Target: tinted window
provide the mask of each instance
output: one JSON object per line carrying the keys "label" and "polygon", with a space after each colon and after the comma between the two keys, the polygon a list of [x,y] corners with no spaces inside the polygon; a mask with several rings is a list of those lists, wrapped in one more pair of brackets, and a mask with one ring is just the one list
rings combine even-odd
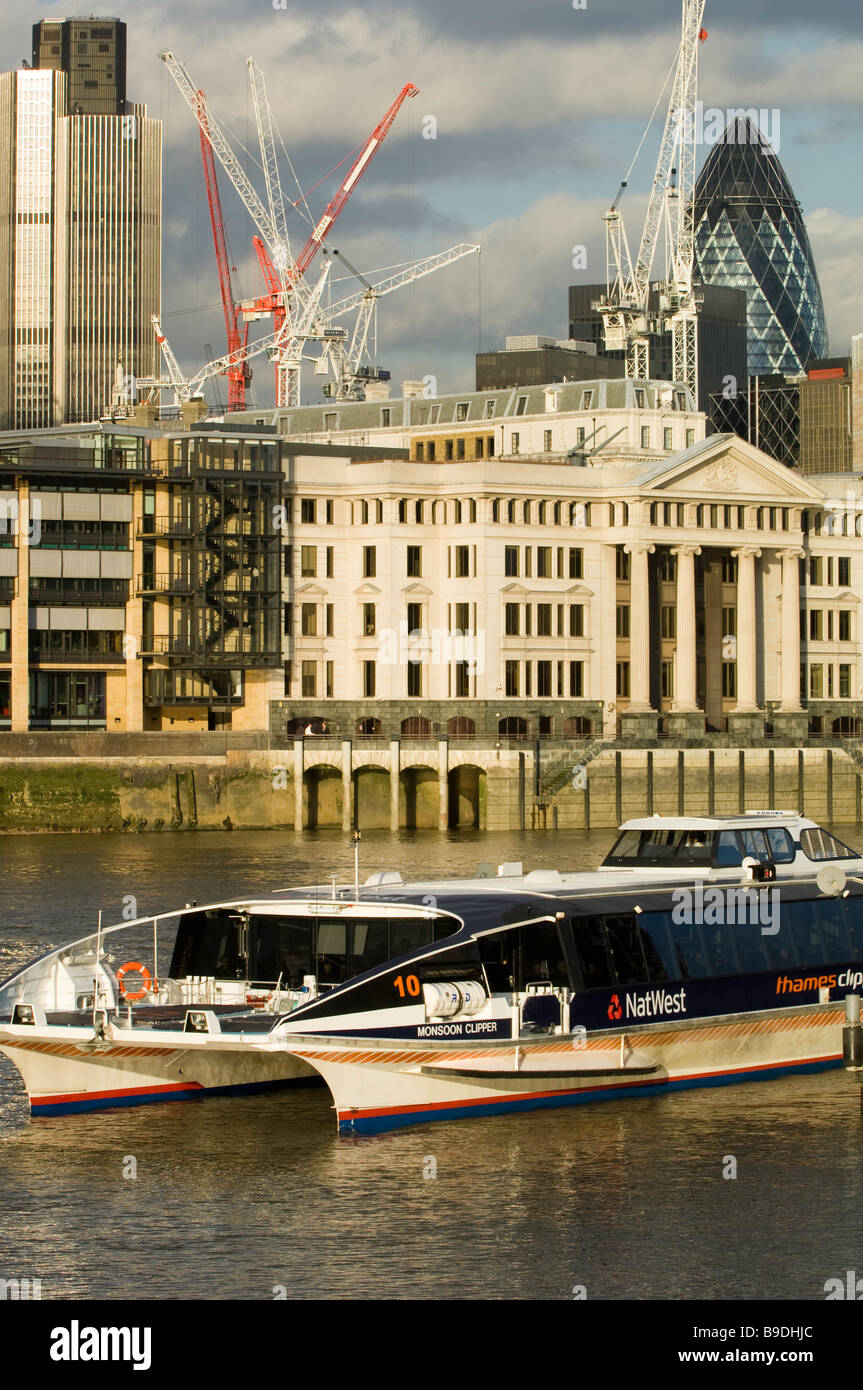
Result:
{"label": "tinted window", "polygon": [[612,985],[612,975],[607,949],[605,933],[601,917],[588,917],[583,919],[573,918],[572,923],[576,949],[581,965],[585,988],[606,988]]}
{"label": "tinted window", "polygon": [[647,970],[642,951],[634,914],[605,917],[605,923],[610,949],[612,963],[617,981],[621,985],[641,983],[647,980]]}
{"label": "tinted window", "polygon": [[670,913],[643,913],[639,919],[643,947],[648,969],[648,978],[652,981],[660,982],[678,979],[680,975],[669,931]]}
{"label": "tinted window", "polygon": [[741,865],[742,859],[742,851],[739,836],[736,831],[721,831],[718,836],[715,863],[717,867],[735,867]]}
{"label": "tinted window", "polygon": [[260,982],[276,982],[281,976],[284,987],[297,988],[302,985],[304,975],[313,973],[312,940],[311,922],[277,916],[262,915],[250,918],[250,979]]}
{"label": "tinted window", "polygon": [[675,923],[672,915],[671,926],[671,933],[678,965],[677,979],[702,978],[710,974],[710,969],[701,936],[701,928],[697,922]]}
{"label": "tinted window", "polygon": [[478,940],[480,956],[484,967],[489,988],[493,992],[506,992],[514,988],[514,944],[512,931],[503,931],[481,936]]}
{"label": "tinted window", "polygon": [[791,863],[795,857],[794,843],[788,831],[783,828],[773,828],[766,831],[767,837],[775,863]]}
{"label": "tinted window", "polygon": [[360,974],[376,966],[385,964],[390,958],[389,941],[389,923],[385,920],[373,919],[367,922],[353,921],[352,932],[351,975]]}
{"label": "tinted window", "polygon": [[846,922],[848,926],[853,959],[858,960],[863,959],[863,898],[851,897],[845,900],[846,912]]}
{"label": "tinted window", "polygon": [[225,979],[242,979],[247,977],[246,958],[241,952],[241,916],[224,909],[187,914],[182,918],[178,929],[170,971],[171,977],[177,979],[192,975]]}
{"label": "tinted window", "polygon": [[347,930],[348,924],[346,920],[323,920],[318,923],[317,940],[317,977],[319,986],[325,987],[343,982],[347,977]]}
{"label": "tinted window", "polygon": [[745,856],[754,858],[762,863],[769,863],[771,856],[766,833],[762,830],[742,830],[740,834]]}
{"label": "tinted window", "polygon": [[523,990],[529,982],[548,982],[557,987],[568,987],[570,983],[569,976],[557,928],[553,923],[537,923],[519,929],[517,935],[517,948],[519,954],[517,976],[517,987]]}
{"label": "tinted window", "polygon": [[818,900],[818,917],[824,942],[826,963],[839,963],[850,959],[852,953],[845,921],[845,904],[843,899],[837,897]]}
{"label": "tinted window", "polygon": [[709,966],[709,974],[719,976],[739,973],[740,968],[735,943],[735,937],[743,928],[729,923],[709,925],[705,923],[702,929],[702,937]]}
{"label": "tinted window", "polygon": [[780,915],[780,933],[789,932],[793,940],[800,965],[817,965],[827,961],[819,920],[818,905],[815,901],[799,901],[785,904]]}
{"label": "tinted window", "polygon": [[748,919],[734,929],[736,946],[741,969],[744,973],[764,971],[768,968],[768,958],[760,923],[749,923]]}

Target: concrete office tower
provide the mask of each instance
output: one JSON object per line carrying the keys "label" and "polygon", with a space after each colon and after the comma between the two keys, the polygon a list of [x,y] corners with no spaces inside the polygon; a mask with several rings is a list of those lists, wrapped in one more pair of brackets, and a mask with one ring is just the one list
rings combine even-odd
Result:
{"label": "concrete office tower", "polygon": [[151,375],[156,364],[151,315],[160,311],[161,241],[161,123],[147,116],[145,107],[128,103],[125,96],[125,26],[118,20],[44,21],[34,27],[34,67],[0,76],[0,428],[31,428],[98,419],[110,406],[119,360],[126,375]]}

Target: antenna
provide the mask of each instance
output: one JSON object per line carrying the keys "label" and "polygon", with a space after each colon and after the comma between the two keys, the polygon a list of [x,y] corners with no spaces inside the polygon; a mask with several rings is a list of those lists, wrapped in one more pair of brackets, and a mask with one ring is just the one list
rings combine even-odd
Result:
{"label": "antenna", "polygon": [[354,870],[355,898],[358,902],[359,894],[359,846],[361,838],[361,834],[358,830],[354,830],[352,837],[352,842],[354,849]]}

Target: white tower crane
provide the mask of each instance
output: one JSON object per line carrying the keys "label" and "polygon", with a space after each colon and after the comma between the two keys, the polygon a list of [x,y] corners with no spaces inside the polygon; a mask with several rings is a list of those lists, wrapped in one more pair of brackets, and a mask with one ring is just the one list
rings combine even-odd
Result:
{"label": "white tower crane", "polygon": [[649,377],[649,333],[659,326],[649,316],[650,278],[662,225],[666,228],[666,277],[660,288],[660,323],[672,333],[673,380],[687,385],[697,401],[697,303],[693,285],[693,223],[692,204],[695,182],[695,130],[698,44],[707,36],[701,26],[706,0],[682,0],[681,36],[663,135],[637,258],[633,268],[618,198],[605,215],[608,266],[607,293],[597,304],[603,318],[606,349],[626,351],[627,376],[640,381]]}

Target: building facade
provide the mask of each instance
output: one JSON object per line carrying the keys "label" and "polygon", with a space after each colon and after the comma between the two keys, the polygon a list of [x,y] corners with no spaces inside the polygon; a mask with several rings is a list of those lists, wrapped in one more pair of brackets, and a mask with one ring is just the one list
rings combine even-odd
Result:
{"label": "building facade", "polygon": [[541,467],[519,456],[433,464],[381,449],[295,443],[205,422],[197,430],[160,433],[115,426],[0,438],[0,728],[219,729],[405,738],[655,738],[660,730],[678,738],[852,733],[863,719],[863,671],[858,613],[863,586],[863,484],[848,475],[802,476],[733,436],[712,436],[665,457],[573,467],[563,455]]}
{"label": "building facade", "polygon": [[693,211],[696,269],[705,286],[722,286],[745,290],[747,305],[747,375],[801,374],[811,358],[827,357],[829,350],[822,296],[810,243],[800,208],[776,153],[747,115],[733,119],[707,159],[696,183]]}
{"label": "building facade", "polygon": [[152,376],[157,351],[150,317],[160,309],[161,243],[161,123],[149,117],[145,107],[128,104],[125,95],[125,27],[119,20],[45,21],[34,30],[34,61],[45,65],[0,75],[0,429],[47,428],[65,422],[97,420],[109,407],[119,367],[125,375]]}

